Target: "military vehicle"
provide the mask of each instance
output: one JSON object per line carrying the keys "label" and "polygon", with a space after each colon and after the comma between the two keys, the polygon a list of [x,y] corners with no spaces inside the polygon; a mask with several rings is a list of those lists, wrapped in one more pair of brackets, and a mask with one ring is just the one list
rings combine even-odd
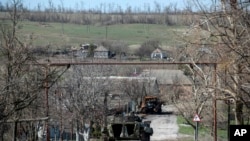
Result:
{"label": "military vehicle", "polygon": [[149,114],[153,114],[155,113],[160,114],[162,112],[161,105],[162,107],[162,103],[157,96],[144,96],[144,97],[140,103],[139,107],[139,111],[140,113]]}
{"label": "military vehicle", "polygon": [[112,120],[108,125],[108,135],[109,141],[127,140],[140,141],[150,141],[150,137],[153,133],[153,129],[150,126],[151,121],[142,121],[142,119],[138,116],[133,113],[127,116],[125,115],[114,116]]}

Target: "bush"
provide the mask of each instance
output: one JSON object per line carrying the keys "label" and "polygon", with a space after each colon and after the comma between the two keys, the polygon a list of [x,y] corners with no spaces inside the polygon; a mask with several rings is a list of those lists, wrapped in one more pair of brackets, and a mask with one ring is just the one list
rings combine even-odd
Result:
{"label": "bush", "polygon": [[161,47],[160,46],[160,41],[158,40],[149,40],[141,44],[140,48],[136,51],[136,55],[140,56],[141,58],[144,57],[150,57],[152,52],[157,48]]}
{"label": "bush", "polygon": [[35,47],[33,50],[32,48],[32,53],[38,55],[47,55],[48,53],[47,49],[46,48],[41,46],[39,46]]}

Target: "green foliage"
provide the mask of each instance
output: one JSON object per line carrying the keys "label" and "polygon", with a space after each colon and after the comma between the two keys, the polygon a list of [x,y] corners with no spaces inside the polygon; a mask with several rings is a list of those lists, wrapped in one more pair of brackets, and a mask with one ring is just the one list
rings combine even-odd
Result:
{"label": "green foliage", "polygon": [[102,136],[101,127],[97,122],[96,125],[95,123],[93,128],[92,126],[92,129],[91,136],[95,138],[100,138]]}
{"label": "green foliage", "polygon": [[94,44],[90,44],[89,48],[88,49],[88,57],[93,57],[94,55],[94,51],[96,46]]}
{"label": "green foliage", "polygon": [[183,71],[184,73],[184,75],[188,76],[192,75],[192,73],[190,69],[189,70],[188,66],[184,65],[180,65],[179,64],[178,69]]}
{"label": "green foliage", "polygon": [[228,138],[227,137],[227,130],[218,130],[218,137],[224,139]]}

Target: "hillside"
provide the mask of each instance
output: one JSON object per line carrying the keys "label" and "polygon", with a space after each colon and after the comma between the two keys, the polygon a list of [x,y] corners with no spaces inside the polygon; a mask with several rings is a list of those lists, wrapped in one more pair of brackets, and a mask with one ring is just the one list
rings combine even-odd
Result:
{"label": "hillside", "polygon": [[155,39],[160,40],[163,46],[175,46],[177,41],[176,33],[178,32],[180,33],[184,31],[185,27],[183,26],[171,26],[155,24],[118,24],[106,26],[96,25],[85,25],[62,23],[43,23],[26,21],[22,21],[18,27],[19,28],[18,33],[19,34],[25,35],[25,37],[30,38],[32,34],[33,46],[45,46],[49,44],[58,48],[65,46],[77,46],[83,43],[95,43],[104,40],[118,40],[123,41],[130,45],[140,44],[147,40]]}

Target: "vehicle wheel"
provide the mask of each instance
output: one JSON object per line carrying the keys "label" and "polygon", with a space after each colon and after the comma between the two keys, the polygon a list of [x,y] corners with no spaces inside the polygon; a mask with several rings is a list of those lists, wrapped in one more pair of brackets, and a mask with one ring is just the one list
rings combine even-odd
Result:
{"label": "vehicle wheel", "polygon": [[147,113],[147,109],[145,107],[141,109],[141,113],[146,114]]}
{"label": "vehicle wheel", "polygon": [[109,138],[109,140],[107,141],[115,141],[115,139],[113,138]]}
{"label": "vehicle wheel", "polygon": [[157,114],[161,114],[162,113],[162,109],[160,108],[157,112]]}

